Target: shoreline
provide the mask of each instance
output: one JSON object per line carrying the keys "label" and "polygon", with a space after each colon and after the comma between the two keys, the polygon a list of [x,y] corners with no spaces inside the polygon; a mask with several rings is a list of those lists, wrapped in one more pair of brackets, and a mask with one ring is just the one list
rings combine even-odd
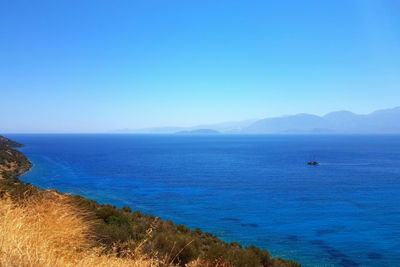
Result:
{"label": "shoreline", "polygon": [[[77,194],[60,193],[57,189],[40,189],[34,185],[28,184],[21,180],[20,177],[32,170],[34,166],[24,154],[19,150],[12,149],[12,147],[7,148],[17,151],[19,151],[26,160],[30,164],[28,168],[18,170],[16,176],[12,180],[16,183],[15,187],[22,187],[18,190],[25,187],[30,187],[32,191],[43,192],[53,191],[68,196],[80,205],[86,206],[90,206],[94,211],[107,209],[112,214],[111,217],[122,218],[125,216],[132,217],[145,217],[147,221],[151,220],[156,221],[160,221],[160,226],[167,224],[169,228],[167,232],[162,230],[157,233],[161,236],[170,232],[176,232],[180,235],[171,235],[169,238],[174,245],[183,235],[189,243],[187,237],[194,238],[199,240],[197,246],[200,248],[204,247],[205,252],[200,250],[192,253],[191,257],[202,257],[211,251],[215,254],[212,250],[215,249],[219,252],[214,255],[214,259],[221,258],[225,259],[233,264],[227,266],[245,266],[242,264],[235,264],[230,257],[245,257],[240,261],[243,263],[249,262],[250,266],[299,266],[301,265],[293,261],[289,261],[279,258],[272,258],[266,250],[259,249],[253,246],[243,247],[235,242],[228,243],[209,233],[204,233],[199,229],[192,230],[183,225],[176,225],[171,221],[162,219],[156,216],[143,214],[138,210],[134,212],[127,205],[120,209],[108,204],[99,204],[98,202],[88,199]],[[109,217],[103,218],[106,226],[120,232],[122,224],[117,227],[107,225]],[[204,238],[216,244],[216,248],[212,248],[208,245],[202,244]],[[118,241],[125,239],[119,237],[111,236],[110,239]],[[249,254],[249,250],[253,255],[249,257],[245,254]],[[126,232],[131,232],[131,230],[124,228]],[[128,233],[121,233],[122,237]],[[4,180],[11,180],[11,179],[1,179]],[[259,264],[255,264],[258,260]]]}

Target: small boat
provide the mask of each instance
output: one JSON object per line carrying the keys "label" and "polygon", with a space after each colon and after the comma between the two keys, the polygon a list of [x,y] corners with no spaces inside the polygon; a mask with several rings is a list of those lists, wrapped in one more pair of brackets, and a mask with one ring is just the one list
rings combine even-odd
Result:
{"label": "small boat", "polygon": [[319,162],[315,161],[310,161],[306,164],[311,165],[319,165]]}

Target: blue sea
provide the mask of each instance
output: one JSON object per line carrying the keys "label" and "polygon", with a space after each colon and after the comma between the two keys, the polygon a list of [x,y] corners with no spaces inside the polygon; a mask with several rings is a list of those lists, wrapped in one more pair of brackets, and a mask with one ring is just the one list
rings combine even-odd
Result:
{"label": "blue sea", "polygon": [[[36,135],[7,135],[11,138],[26,145],[22,150],[35,165],[31,171],[20,178],[41,188],[55,188],[63,192],[78,194],[103,203],[110,203],[120,207],[128,205],[145,213],[151,214],[212,233],[226,241],[236,241],[245,246],[252,244],[270,251],[273,256],[299,261],[305,266],[400,266],[400,136],[392,135],[371,136],[366,135],[225,135],[196,136],[167,135]],[[311,160],[319,160],[320,166],[309,166],[305,163]]]}

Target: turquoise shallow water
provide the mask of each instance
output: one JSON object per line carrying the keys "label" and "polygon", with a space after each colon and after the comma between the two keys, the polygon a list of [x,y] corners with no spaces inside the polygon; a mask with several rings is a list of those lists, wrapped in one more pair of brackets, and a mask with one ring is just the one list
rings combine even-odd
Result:
{"label": "turquoise shallow water", "polygon": [[[274,255],[299,261],[305,266],[400,266],[400,136],[299,136],[293,135],[271,136],[224,136],[126,135],[9,135],[7,136],[27,145],[22,150],[36,166],[20,179],[43,188],[55,188],[61,191],[79,194],[103,203],[111,203],[118,206],[129,205],[133,208],[194,228],[198,227],[214,234],[227,241],[237,241],[244,245],[253,244],[269,250]],[[305,163],[313,158],[321,162],[321,166],[309,166]]]}

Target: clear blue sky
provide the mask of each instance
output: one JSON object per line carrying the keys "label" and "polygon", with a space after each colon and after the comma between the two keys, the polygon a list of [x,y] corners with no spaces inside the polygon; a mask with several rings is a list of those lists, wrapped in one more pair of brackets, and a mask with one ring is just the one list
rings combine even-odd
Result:
{"label": "clear blue sky", "polygon": [[367,113],[376,109],[400,106],[400,1],[359,0],[305,1],[266,0],[256,1],[161,0],[129,1],[23,1],[0,1],[0,132],[101,132],[115,129],[173,125],[190,125],[251,118],[261,118],[303,112],[318,114],[345,109],[360,113]]}

